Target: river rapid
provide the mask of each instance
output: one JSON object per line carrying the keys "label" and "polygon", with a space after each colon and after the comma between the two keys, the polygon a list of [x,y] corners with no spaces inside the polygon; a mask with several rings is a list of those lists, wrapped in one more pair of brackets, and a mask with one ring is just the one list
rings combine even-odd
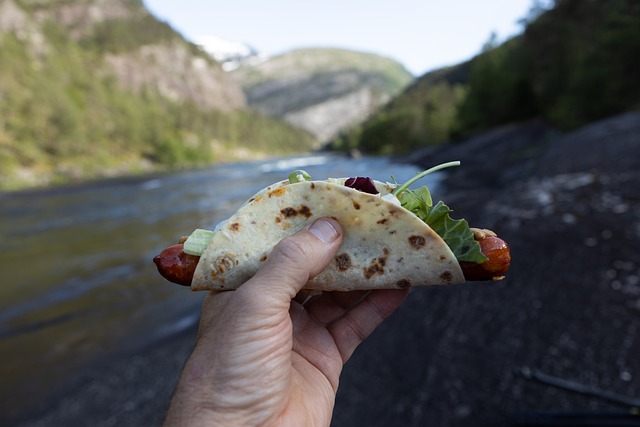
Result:
{"label": "river rapid", "polygon": [[[164,281],[157,273],[151,258],[183,235],[187,235],[195,228],[210,228],[233,213],[248,198],[263,187],[286,178],[291,171],[303,168],[318,180],[330,177],[368,176],[378,180],[403,182],[420,171],[414,166],[394,163],[385,158],[352,159],[335,155],[314,154],[259,162],[227,164],[201,170],[126,179],[117,179],[60,188],[0,194],[0,270],[2,274],[0,295],[0,412],[13,411],[25,408],[88,364],[123,351],[131,351],[189,329],[198,321],[202,295]],[[439,176],[427,176],[420,184],[434,187]]]}

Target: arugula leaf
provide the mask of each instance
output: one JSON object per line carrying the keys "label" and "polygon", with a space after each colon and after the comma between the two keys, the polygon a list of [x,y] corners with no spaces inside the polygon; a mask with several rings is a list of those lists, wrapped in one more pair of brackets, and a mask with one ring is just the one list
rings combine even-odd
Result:
{"label": "arugula leaf", "polygon": [[481,252],[480,246],[475,239],[467,221],[463,219],[459,220],[452,219],[448,214],[453,211],[440,200],[434,207],[428,187],[424,186],[416,190],[406,190],[399,195],[402,206],[416,215],[434,230],[447,244],[452,251],[458,261],[465,261],[479,263],[483,263],[489,259]]}
{"label": "arugula leaf", "polygon": [[416,190],[406,190],[399,196],[402,206],[414,213],[424,221],[424,218],[419,214],[426,213],[433,203],[428,187],[424,186]]}

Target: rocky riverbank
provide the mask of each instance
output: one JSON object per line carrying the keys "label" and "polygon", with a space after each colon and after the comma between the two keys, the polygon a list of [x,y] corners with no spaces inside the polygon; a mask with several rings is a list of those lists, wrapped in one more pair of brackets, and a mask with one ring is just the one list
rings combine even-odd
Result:
{"label": "rocky riverbank", "polygon": [[[494,229],[511,244],[513,263],[508,278],[501,282],[414,289],[405,304],[356,353],[344,369],[332,426],[499,426],[522,425],[536,413],[551,411],[577,411],[576,416],[627,416],[635,401],[621,403],[619,399],[640,397],[640,250],[640,113],[634,112],[597,123],[565,136],[536,121],[502,128],[458,144],[418,153],[405,160],[428,166],[451,160],[461,160],[464,166],[450,171],[440,195],[454,211],[453,217],[466,217],[472,225]],[[182,365],[194,341],[193,330],[134,354],[122,354],[87,370],[79,379],[60,392],[60,400],[47,403],[12,423],[19,426],[81,425],[104,426],[159,426]],[[579,386],[588,388],[580,392],[567,390]]]}
{"label": "rocky riverbank", "polygon": [[[412,155],[409,159],[426,167],[450,160],[462,160],[463,166],[450,171],[440,195],[454,211],[453,216],[467,218],[472,225],[494,229],[511,244],[513,262],[508,278],[501,282],[449,288],[415,289],[401,311],[360,350],[346,368],[336,410],[334,426],[366,425],[439,426],[488,426],[525,425],[567,425],[566,419],[555,424],[542,424],[541,411],[577,411],[576,417],[593,420],[614,410],[616,418],[626,417],[631,403],[617,404],[609,393],[640,400],[640,205],[640,113],[634,112],[599,122],[564,136],[538,122],[508,126],[455,145]],[[580,393],[560,387],[559,380],[567,380],[569,388],[584,388]],[[610,419],[591,425],[613,425]]]}

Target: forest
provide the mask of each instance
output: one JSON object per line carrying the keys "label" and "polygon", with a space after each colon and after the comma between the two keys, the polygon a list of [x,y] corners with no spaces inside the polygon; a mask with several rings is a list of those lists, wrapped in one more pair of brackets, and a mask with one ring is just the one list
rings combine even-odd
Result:
{"label": "forest", "polygon": [[539,118],[561,130],[568,131],[596,120],[640,107],[640,3],[633,0],[556,0],[550,10],[533,7],[529,15],[522,20],[523,33],[499,44],[493,34],[478,55],[465,63],[426,74],[379,112],[362,125],[344,133],[332,143],[333,148],[349,150],[356,148],[367,153],[387,154],[410,151],[421,147],[459,140],[489,129],[509,123]]}

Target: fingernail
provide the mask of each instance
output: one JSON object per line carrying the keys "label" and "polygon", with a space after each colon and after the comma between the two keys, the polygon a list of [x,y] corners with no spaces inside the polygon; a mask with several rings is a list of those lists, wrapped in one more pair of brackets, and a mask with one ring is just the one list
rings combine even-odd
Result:
{"label": "fingernail", "polygon": [[309,227],[309,231],[313,234],[324,243],[330,243],[334,241],[338,238],[339,234],[335,227],[331,222],[324,219],[318,219]]}

